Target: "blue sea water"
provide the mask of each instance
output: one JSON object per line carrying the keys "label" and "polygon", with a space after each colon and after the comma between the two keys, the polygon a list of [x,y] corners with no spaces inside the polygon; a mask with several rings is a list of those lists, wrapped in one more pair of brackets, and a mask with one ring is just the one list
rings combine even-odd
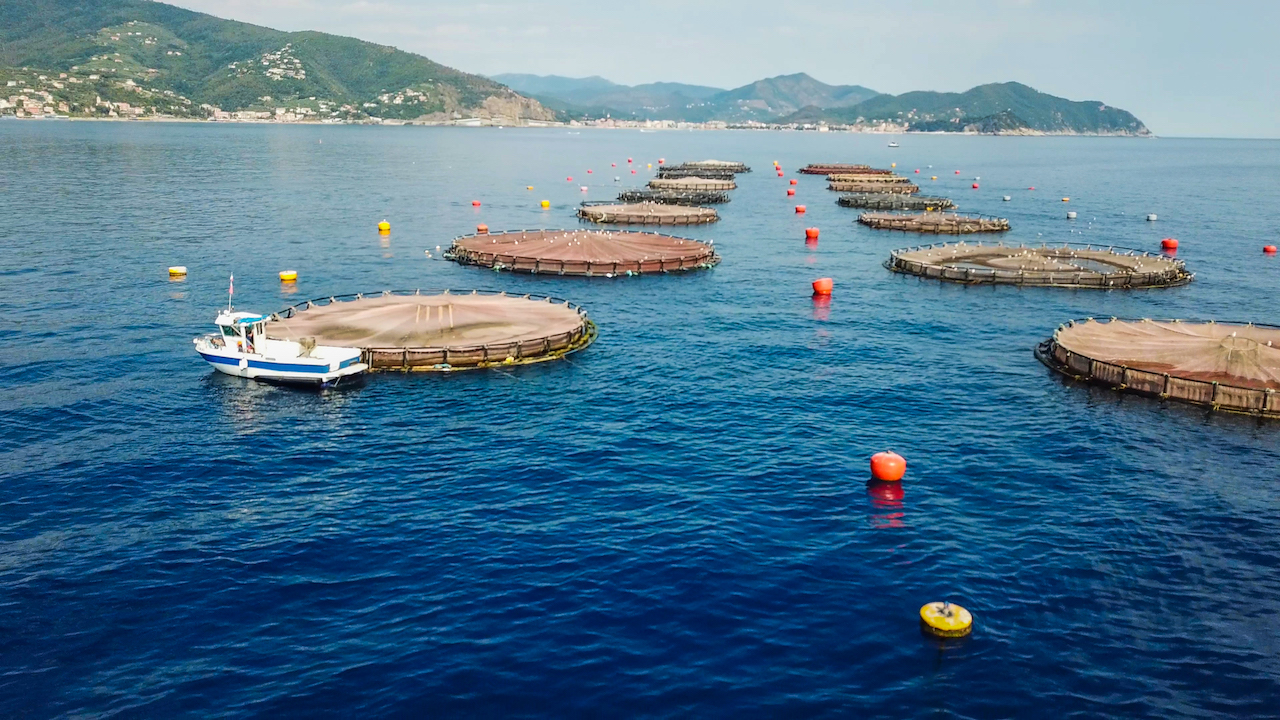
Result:
{"label": "blue sea water", "polygon": [[[1280,714],[1280,424],[1122,395],[1061,381],[1033,359],[1031,348],[1064,320],[1089,316],[1212,318],[1279,323],[1280,260],[1260,254],[1280,237],[1280,142],[906,136],[895,150],[879,135],[7,122],[0,137],[0,716],[264,716],[331,717],[520,716],[1244,717]],[[193,352],[189,338],[208,330],[234,271],[238,308],[270,312],[310,297],[386,289],[488,288],[557,295],[583,305],[601,328],[598,342],[570,360],[496,372],[373,376],[354,386],[309,393],[216,375]],[[801,164],[828,161],[890,163],[968,210],[1010,217],[1010,239],[1097,242],[1149,249],[1173,235],[1196,278],[1188,287],[1137,292],[965,287],[893,275],[881,266],[891,249],[927,240],[863,228]],[[644,182],[659,159],[739,159],[753,166],[716,223],[685,234],[715,240],[724,261],[711,271],[610,280],[500,274],[440,261],[436,249],[483,221],[494,229],[576,226],[574,205]],[[973,610],[976,630],[966,641],[942,643],[921,637],[917,608],[943,598]],[[901,500],[867,482],[867,456],[890,447],[909,459]],[[808,282],[823,275],[836,279],[830,308],[814,307]],[[286,267],[301,273],[295,291],[274,279]],[[167,266],[188,265],[186,281],[170,282]],[[822,229],[816,248],[803,243],[806,226]]]}

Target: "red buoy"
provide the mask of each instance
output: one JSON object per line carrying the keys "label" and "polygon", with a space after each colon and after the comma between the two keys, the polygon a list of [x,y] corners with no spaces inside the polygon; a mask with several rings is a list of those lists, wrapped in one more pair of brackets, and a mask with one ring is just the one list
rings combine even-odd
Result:
{"label": "red buoy", "polygon": [[973,183],[972,186],[973,189],[977,189],[979,188],[979,184],[977,183]]}
{"label": "red buoy", "polygon": [[806,228],[805,233],[807,239],[817,239],[819,236],[819,228],[815,227],[809,227],[811,228]]}
{"label": "red buoy", "polygon": [[905,474],[906,462],[901,456],[891,451],[883,451],[873,455],[870,460],[870,466],[873,477],[877,480],[892,482],[900,481]]}
{"label": "red buoy", "polygon": [[1178,240],[1173,238],[1164,238],[1161,242],[1162,249],[1167,250],[1177,250],[1179,246]]}
{"label": "red buoy", "polygon": [[633,169],[631,170],[631,174],[636,174],[637,171]]}
{"label": "red buoy", "polygon": [[815,295],[829,295],[832,293],[833,285],[833,278],[820,278],[812,282],[812,287]]}
{"label": "red buoy", "polygon": [[665,163],[665,159],[664,158],[660,158],[658,162],[661,165]]}
{"label": "red buoy", "polygon": [[798,185],[798,180],[792,178],[789,182],[790,185]]}
{"label": "red buoy", "polygon": [[568,182],[572,182],[574,177],[570,176],[566,178],[567,183]]}
{"label": "red buoy", "polygon": [[611,167],[615,167],[617,166],[616,163],[611,163]]}
{"label": "red buoy", "polygon": [[478,224],[477,227],[477,234],[487,234],[489,230],[488,226],[485,224]]}
{"label": "red buoy", "polygon": [[592,174],[594,172],[590,169],[588,169],[587,172],[588,174]]}
{"label": "red buoy", "polygon": [[474,199],[471,203],[473,207],[477,207],[481,206],[481,201],[475,200]]}
{"label": "red buoy", "polygon": [[790,196],[794,196],[796,193],[795,189],[788,189],[787,191],[787,195]]}
{"label": "red buoy", "polygon": [[634,160],[630,157],[628,157],[626,162],[628,163],[632,163],[633,161]]}
{"label": "red buoy", "polygon": [[1264,253],[1269,254],[1277,254],[1277,245],[1266,245],[1263,249]]}
{"label": "red buoy", "polygon": [[959,170],[955,170],[955,174],[960,174],[960,171]]}
{"label": "red buoy", "polygon": [[803,205],[797,205],[795,208],[795,212],[799,214],[802,214],[806,212],[806,207]]}
{"label": "red buoy", "polygon": [[917,169],[913,171],[915,174],[919,174],[921,170]]}
{"label": "red buoy", "polygon": [[1031,191],[1037,190],[1035,186],[1032,186],[1027,189]]}

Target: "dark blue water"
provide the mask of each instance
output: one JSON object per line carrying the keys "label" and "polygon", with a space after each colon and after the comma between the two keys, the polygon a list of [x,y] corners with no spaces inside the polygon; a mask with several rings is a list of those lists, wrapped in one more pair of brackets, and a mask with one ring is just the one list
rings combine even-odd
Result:
{"label": "dark blue water", "polygon": [[[1276,715],[1280,705],[1280,425],[1065,384],[1035,361],[1030,349],[1064,320],[1087,316],[1151,316],[1279,322],[1280,262],[1259,252],[1280,234],[1280,142],[907,136],[891,151],[882,135],[168,125],[7,122],[0,132],[0,716],[581,716],[1195,717]],[[304,393],[216,375],[193,353],[189,338],[208,329],[234,271],[238,308],[271,312],[308,297],[389,288],[490,288],[561,295],[585,306],[602,329],[598,343],[570,360],[501,372],[373,377],[355,387]],[[800,164],[823,161],[892,162],[968,210],[1010,216],[1015,240],[1082,240],[1154,249],[1161,237],[1175,236],[1197,280],[1185,288],[1130,293],[956,286],[897,276],[880,267],[888,252],[917,238],[863,229]],[[629,155],[644,163],[715,157],[750,163],[719,224],[687,232],[714,240],[725,260],[711,272],[607,280],[497,274],[426,257],[481,221],[494,229],[571,226],[584,179],[591,199],[608,199]],[[943,645],[920,636],[917,609],[940,598],[971,608],[977,628],[969,640]],[[902,500],[882,499],[867,484],[866,457],[888,447],[910,460]],[[830,308],[814,308],[808,282],[826,274],[836,279]],[[784,189],[794,176],[809,213],[797,217]],[[301,272],[295,295],[274,280],[287,267]],[[822,228],[817,248],[804,246],[803,227]],[[186,282],[169,282],[165,268],[188,265]],[[373,229],[385,217],[394,227],[385,243]]]}

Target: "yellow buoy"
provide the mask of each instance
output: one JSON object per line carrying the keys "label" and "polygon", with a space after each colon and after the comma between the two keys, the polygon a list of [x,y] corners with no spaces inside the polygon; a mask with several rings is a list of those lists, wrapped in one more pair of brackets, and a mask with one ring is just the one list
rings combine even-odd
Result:
{"label": "yellow buoy", "polygon": [[1062,202],[1069,202],[1070,198],[1066,197],[1062,197]]}
{"label": "yellow buoy", "polygon": [[650,169],[652,168],[652,164],[650,163],[646,166]]}
{"label": "yellow buoy", "polygon": [[188,271],[186,266],[172,266],[168,268],[168,272],[171,277],[179,277],[188,275]]}
{"label": "yellow buoy", "polygon": [[534,186],[527,186],[527,190],[533,190],[534,188]]}
{"label": "yellow buoy", "polygon": [[925,632],[938,637],[949,638],[956,638],[966,636],[971,632],[973,620],[970,612],[963,607],[946,602],[932,602],[925,605],[920,609],[921,627]]}
{"label": "yellow buoy", "polygon": [[390,231],[391,227],[389,221],[384,220],[379,222],[377,227],[381,231],[385,232]]}
{"label": "yellow buoy", "polygon": [[543,200],[542,202],[541,200],[541,207],[545,208],[549,208],[551,203],[547,200]]}
{"label": "yellow buoy", "polygon": [[279,272],[279,279],[284,282],[293,282],[297,280],[298,274],[296,270],[285,270]]}
{"label": "yellow buoy", "polygon": [[937,176],[931,176],[931,180],[937,180]]}
{"label": "yellow buoy", "polygon": [[891,163],[891,167],[894,168],[896,168],[896,161],[895,163]]}

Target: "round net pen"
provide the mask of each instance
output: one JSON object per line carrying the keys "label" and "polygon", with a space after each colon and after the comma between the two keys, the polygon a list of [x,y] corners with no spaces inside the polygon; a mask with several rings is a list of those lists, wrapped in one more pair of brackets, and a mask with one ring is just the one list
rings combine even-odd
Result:
{"label": "round net pen", "polygon": [[305,301],[272,315],[265,329],[268,337],[292,340],[306,347],[317,344],[359,348],[371,371],[450,371],[529,364],[561,358],[589,346],[598,332],[582,308],[559,298],[488,291],[457,294],[448,290],[433,293],[416,290],[341,295]]}
{"label": "round net pen", "polygon": [[1075,244],[1028,246],[1008,246],[1004,244],[960,243],[944,243],[894,251],[884,265],[892,271],[957,283],[1111,289],[1168,287],[1185,284],[1193,278],[1180,260],[1136,250],[1106,246]]}
{"label": "round net pen", "polygon": [[696,206],[726,203],[730,201],[730,196],[724,191],[684,191],[662,190],[629,190],[621,192],[618,196],[618,201],[625,203],[649,202],[673,205]]}
{"label": "round net pen", "polygon": [[997,217],[926,211],[921,213],[907,214],[880,212],[868,212],[859,216],[858,222],[871,228],[876,229],[938,234],[967,234],[1004,232],[1011,229],[1008,219]]}
{"label": "round net pen", "polygon": [[947,198],[916,195],[887,194],[882,193],[859,193],[840,196],[837,200],[838,205],[851,208],[878,210],[942,210],[954,207],[953,202]]}
{"label": "round net pen", "polygon": [[891,174],[833,174],[826,177],[831,182],[839,182],[873,184],[912,184],[909,178]]}
{"label": "round net pen", "polygon": [[1219,410],[1280,418],[1280,336],[1280,326],[1243,323],[1129,320],[1099,322],[1091,318],[1061,325],[1050,338],[1036,347],[1035,356],[1052,369],[1070,377],[1145,396],[1191,403]]}
{"label": "round net pen", "polygon": [[663,234],[634,231],[574,230],[523,230],[499,233],[473,234],[456,238],[443,257],[460,263],[506,271],[579,276],[611,277],[711,268],[720,261],[711,244]]}
{"label": "round net pen", "polygon": [[711,223],[719,220],[718,214],[713,208],[647,203],[622,204],[611,202],[600,203],[584,202],[576,214],[582,219],[597,223],[656,225],[693,225]]}
{"label": "round net pen", "polygon": [[824,175],[847,173],[870,174],[890,174],[892,170],[873,168],[869,165],[859,164],[830,163],[826,164],[810,164],[797,171],[803,174]]}
{"label": "round net pen", "polygon": [[707,169],[727,171],[735,173],[746,173],[751,172],[751,168],[740,162],[709,159],[700,161],[687,161],[675,167],[700,169]]}
{"label": "round net pen", "polygon": [[850,193],[872,193],[895,194],[915,194],[919,192],[919,187],[911,183],[876,183],[854,182],[831,182],[828,186],[828,190]]}
{"label": "round net pen", "polygon": [[698,177],[710,180],[733,180],[737,176],[734,172],[726,170],[699,168],[690,168],[674,166],[659,168],[656,177],[663,179],[670,179],[690,177]]}
{"label": "round net pen", "polygon": [[656,178],[648,182],[648,187],[657,190],[695,191],[724,191],[736,189],[736,182],[732,179],[712,179],[697,177],[684,177],[680,178]]}

